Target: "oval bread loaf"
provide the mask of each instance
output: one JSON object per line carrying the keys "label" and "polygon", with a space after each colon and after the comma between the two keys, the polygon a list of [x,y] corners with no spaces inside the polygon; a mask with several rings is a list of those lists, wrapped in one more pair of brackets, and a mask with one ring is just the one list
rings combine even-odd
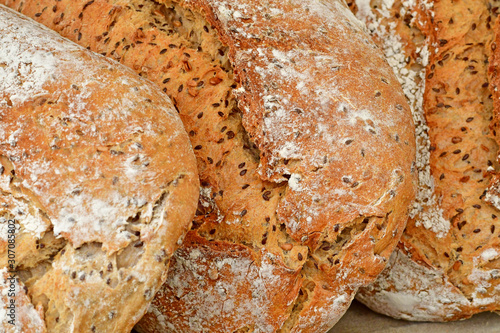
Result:
{"label": "oval bread loaf", "polygon": [[45,27],[5,7],[0,5],[0,312],[0,332],[129,332],[144,313],[157,290],[164,281],[169,259],[188,229],[195,213],[199,186],[195,158],[186,133],[171,101],[152,83],[138,77],[128,68],[84,49]]}
{"label": "oval bread loaf", "polygon": [[[379,40],[402,83],[407,96],[412,102],[417,134],[417,167],[419,174],[419,185],[416,202],[409,222],[401,241],[388,266],[372,286],[363,289],[357,297],[372,309],[397,318],[425,321],[445,321],[463,319],[482,311],[498,311],[500,307],[500,224],[498,219],[500,215],[498,176],[498,83],[498,23],[495,29],[500,2],[492,0],[471,1],[395,1],[391,8],[384,4],[375,8],[367,1],[357,0],[358,16],[364,18]],[[488,68],[491,64],[492,81],[488,77]]]}
{"label": "oval bread loaf", "polygon": [[172,263],[167,282],[137,329],[142,332],[323,332],[328,330],[346,310],[358,287],[367,284],[382,270],[405,225],[408,206],[413,197],[414,133],[408,106],[392,71],[361,25],[341,1],[249,1],[113,1],[109,0],[17,1],[3,0],[6,4],[34,18],[84,46],[118,60],[157,83],[173,99],[189,134],[197,157],[201,181],[201,197],[193,227]]}

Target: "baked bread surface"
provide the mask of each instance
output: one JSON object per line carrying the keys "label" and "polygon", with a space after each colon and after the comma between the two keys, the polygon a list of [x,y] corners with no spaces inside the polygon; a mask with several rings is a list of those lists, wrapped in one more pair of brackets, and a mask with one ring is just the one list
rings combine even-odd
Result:
{"label": "baked bread surface", "polygon": [[[500,268],[499,209],[497,178],[498,139],[497,84],[498,59],[496,23],[500,1],[449,1],[394,2],[390,8],[383,2],[356,1],[358,17],[365,19],[399,77],[414,112],[417,136],[417,167],[419,175],[417,198],[407,227],[398,246],[387,267],[374,284],[361,290],[357,297],[372,309],[397,318],[425,321],[447,321],[467,318],[478,312],[499,310],[500,299],[498,273]],[[488,76],[489,70],[493,81]]]}
{"label": "baked bread surface", "polygon": [[[169,259],[189,227],[196,209],[199,184],[195,158],[186,133],[171,101],[150,82],[138,77],[128,68],[82,48],[47,28],[1,5],[0,10],[0,248],[1,332],[129,332],[145,312],[154,295],[165,279]],[[12,299],[16,301],[16,326],[10,324],[7,307]],[[16,283],[7,279],[11,274],[6,271],[15,271]],[[11,284],[15,286],[15,297],[10,295]],[[15,221],[15,230],[9,227],[10,221]]]}
{"label": "baked bread surface", "polygon": [[193,227],[175,258],[166,283],[136,330],[143,332],[324,332],[334,325],[347,308],[357,288],[372,281],[385,265],[404,227],[413,193],[414,133],[408,106],[392,71],[362,27],[341,1],[103,1],[46,1],[2,1],[91,50],[116,59],[158,84],[174,101],[194,147],[201,179],[201,197]]}

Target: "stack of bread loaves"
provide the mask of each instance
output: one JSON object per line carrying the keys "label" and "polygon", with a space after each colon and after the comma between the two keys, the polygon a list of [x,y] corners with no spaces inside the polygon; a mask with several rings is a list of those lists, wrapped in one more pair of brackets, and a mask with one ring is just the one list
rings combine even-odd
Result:
{"label": "stack of bread loaves", "polygon": [[414,320],[446,321],[466,318],[480,311],[500,311],[500,196],[498,155],[499,69],[499,27],[497,19],[500,0],[380,1],[355,0],[352,4],[359,18],[363,19],[380,44],[399,78],[413,109],[417,135],[417,167],[419,175],[419,187],[409,223],[400,243],[387,268],[372,286],[363,289],[358,298],[374,310],[399,318]]}
{"label": "stack of bread loaves", "polygon": [[[410,109],[394,73],[362,25],[341,0],[236,0],[153,1],[149,0],[1,0],[5,4],[33,18],[88,49],[121,62],[158,85],[158,92],[171,98],[181,118],[195,152],[201,184],[199,205],[190,231],[171,260],[168,277],[136,329],[141,332],[326,332],[344,313],[359,287],[372,282],[385,266],[405,226],[415,186],[415,138]],[[81,235],[74,239],[65,231],[74,223],[88,223],[91,231],[100,225],[91,213],[109,221],[128,214],[124,229],[138,224],[148,230],[148,236],[173,240],[165,231],[151,226],[150,216],[177,217],[182,230],[189,212],[188,197],[198,199],[189,189],[183,192],[185,202],[164,202],[181,183],[195,183],[187,176],[166,183],[148,174],[154,162],[168,164],[163,172],[173,175],[171,161],[185,159],[173,143],[136,144],[137,137],[151,135],[170,110],[138,111],[136,116],[118,120],[107,114],[117,102],[122,112],[136,108],[149,108],[158,98],[127,102],[127,96],[101,90],[102,105],[112,105],[94,114],[70,99],[64,104],[90,117],[84,122],[90,129],[113,122],[113,131],[94,136],[97,161],[92,163],[92,179],[74,174],[89,183],[75,194],[89,196],[123,186],[121,191],[149,191],[151,187],[160,188],[158,201],[146,199],[131,203],[138,211],[130,216],[127,207],[104,208],[83,202],[79,211],[69,211],[59,200],[61,186],[72,196],[73,184],[57,183],[58,189],[47,188],[39,207],[58,207],[60,216],[73,217],[61,227],[46,217],[54,226],[51,243],[65,242],[47,255],[46,266],[57,267],[50,259],[64,257],[107,264],[107,260],[94,259],[94,249],[103,242],[104,255],[115,255],[126,261],[111,267],[120,283],[127,283],[129,276],[118,273],[123,266],[132,267],[149,254],[157,260],[158,252],[140,252],[147,244],[132,232],[131,248],[106,248],[104,239],[83,236],[92,232],[79,229]],[[93,309],[75,286],[83,274],[77,269],[71,283],[55,290],[81,301],[81,311],[91,311],[85,323],[66,318],[66,331],[126,332],[143,312],[134,301],[111,299],[102,304],[121,306],[122,313],[130,312],[130,319],[121,318],[128,326],[74,328],[77,323],[89,325],[93,316],[110,315]],[[28,282],[27,298],[47,322],[55,316],[50,299],[35,296],[42,288],[29,289],[40,280],[38,270],[20,277]],[[111,282],[115,294],[122,292],[147,302],[155,288],[144,290],[131,286],[124,291]],[[65,153],[68,148],[59,144],[66,127],[75,124],[61,115],[57,122],[62,125],[50,154]],[[77,158],[60,160],[79,170],[85,166],[90,153],[86,151]],[[114,81],[127,85],[131,79],[120,69],[113,72]],[[86,96],[80,77],[73,77],[69,88]],[[90,268],[83,275],[82,284],[100,276],[100,270]],[[145,81],[135,78],[130,88],[136,95],[151,91],[143,87],[134,92],[133,85]],[[116,174],[100,175],[101,163],[108,165]],[[75,65],[68,75],[87,72]],[[72,276],[74,270],[65,265],[60,270]],[[47,279],[45,289],[54,290],[55,283]],[[173,135],[174,130],[168,127],[162,131],[164,136]],[[115,230],[97,229],[113,238]],[[59,317],[52,326],[64,331]],[[56,176],[63,181],[70,169]],[[166,209],[169,214],[161,215],[155,207]],[[169,255],[168,251],[160,256],[162,264]],[[98,298],[98,289],[86,297]],[[17,115],[26,112],[16,105]],[[47,233],[34,234],[34,241]],[[150,155],[141,151],[154,148]]]}

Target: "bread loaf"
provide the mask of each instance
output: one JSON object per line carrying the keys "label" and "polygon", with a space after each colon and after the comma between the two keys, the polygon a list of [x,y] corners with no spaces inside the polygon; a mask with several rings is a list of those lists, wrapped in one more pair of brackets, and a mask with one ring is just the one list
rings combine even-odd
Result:
{"label": "bread loaf", "polygon": [[417,135],[417,167],[419,174],[419,186],[416,203],[411,214],[411,218],[400,243],[387,268],[372,286],[361,290],[358,298],[373,309],[391,316],[410,320],[443,321],[467,318],[477,312],[499,310],[500,306],[499,278],[500,256],[499,222],[500,208],[496,183],[498,166],[498,113],[493,111],[492,94],[496,95],[496,75],[490,87],[488,76],[489,57],[493,56],[493,74],[498,70],[496,49],[494,24],[497,19],[500,2],[491,0],[471,1],[464,0],[371,2],[356,0],[358,17],[363,18],[376,36],[399,77],[407,96],[412,102]]}
{"label": "bread loaf", "polygon": [[126,67],[90,52],[35,22],[5,7],[0,5],[0,320],[0,332],[129,332],[144,313],[157,290],[164,281],[169,259],[189,227],[195,212],[199,186],[195,158],[186,133],[171,101],[152,83],[138,77]]}
{"label": "bread loaf", "polygon": [[201,197],[193,227],[173,261],[167,282],[137,329],[142,332],[325,332],[336,322],[347,308],[357,288],[370,282],[382,270],[404,227],[408,205],[413,197],[414,133],[408,106],[392,71],[361,25],[341,1],[255,1],[151,1],[71,0],[13,1],[3,0],[6,4],[30,16],[84,46],[118,60],[157,83],[174,101],[194,147],[201,179]]}

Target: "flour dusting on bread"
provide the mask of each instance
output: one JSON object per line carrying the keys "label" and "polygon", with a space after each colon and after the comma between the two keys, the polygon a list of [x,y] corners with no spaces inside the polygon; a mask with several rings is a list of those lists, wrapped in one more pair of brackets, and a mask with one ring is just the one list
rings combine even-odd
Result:
{"label": "flour dusting on bread", "polygon": [[[431,174],[430,163],[430,142],[428,132],[428,126],[424,115],[423,96],[425,89],[426,66],[428,65],[428,46],[426,40],[415,48],[416,65],[410,67],[407,59],[409,55],[405,53],[405,49],[400,37],[395,30],[396,23],[383,24],[383,20],[389,17],[394,1],[382,1],[382,8],[377,9],[379,17],[373,13],[369,0],[355,0],[358,7],[357,17],[366,23],[368,28],[380,42],[387,60],[396,74],[410,105],[415,126],[417,149],[416,168],[418,172],[418,183],[416,199],[409,216],[416,219],[418,224],[435,232],[438,237],[442,237],[449,231],[450,223],[443,216],[443,210],[439,207],[440,199],[434,192],[434,179]],[[399,15],[404,16],[408,13],[415,11],[416,1],[401,1],[402,5]],[[432,15],[432,2],[421,1],[430,15]],[[413,20],[420,20],[419,15],[414,15]]]}
{"label": "flour dusting on bread", "polygon": [[[0,74],[3,78],[0,82],[0,91],[4,94],[8,94],[11,102],[18,105],[41,94],[46,92],[43,87],[46,82],[53,80],[57,68],[56,64],[57,60],[53,53],[54,51],[63,52],[69,52],[81,49],[75,44],[70,44],[63,42],[63,38],[53,31],[37,23],[33,23],[26,18],[19,20],[20,25],[14,26],[9,22],[9,13],[1,11],[0,14],[0,29],[4,31],[10,28],[13,33],[6,34],[0,41]],[[27,32],[26,25],[36,24],[39,30],[35,32]],[[79,60],[75,57],[71,57],[71,61],[73,61],[75,66],[79,66]],[[0,103],[5,104],[7,100],[2,100]],[[22,41],[26,43],[18,43]]]}
{"label": "flour dusting on bread", "polygon": [[[369,287],[362,293],[357,295],[358,299],[371,308],[379,312],[382,307],[387,315],[406,320],[438,320],[443,317],[452,317],[455,313],[460,312],[460,306],[466,306],[469,302],[466,297],[457,292],[456,288],[440,270],[431,268],[423,264],[418,264],[408,258],[407,254],[398,248],[392,255],[388,264],[391,270],[385,270],[375,284]],[[371,292],[377,290],[376,295],[371,295]]]}

